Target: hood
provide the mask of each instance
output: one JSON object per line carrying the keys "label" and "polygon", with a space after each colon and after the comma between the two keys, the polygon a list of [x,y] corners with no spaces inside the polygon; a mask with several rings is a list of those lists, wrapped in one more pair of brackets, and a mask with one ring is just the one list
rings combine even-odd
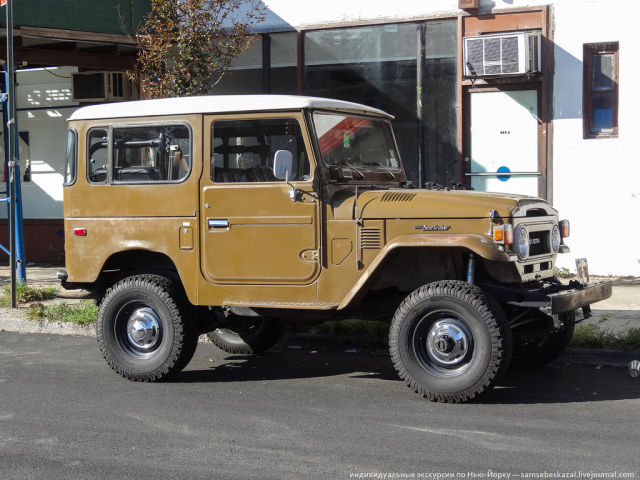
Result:
{"label": "hood", "polygon": [[[392,218],[398,219],[421,218],[446,219],[463,218],[488,218],[490,210],[496,210],[502,218],[523,217],[531,210],[537,210],[536,215],[554,215],[558,213],[542,199],[520,195],[454,190],[441,190],[400,189],[396,190],[382,190],[364,191],[358,195],[357,206],[359,218],[377,219]],[[351,195],[334,205],[334,218],[344,220],[354,218],[355,206],[355,195]]]}

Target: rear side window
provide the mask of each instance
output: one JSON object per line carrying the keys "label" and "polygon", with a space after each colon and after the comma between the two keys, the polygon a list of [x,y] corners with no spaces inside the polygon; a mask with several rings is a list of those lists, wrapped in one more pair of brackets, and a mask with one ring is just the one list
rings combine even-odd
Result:
{"label": "rear side window", "polygon": [[70,129],[68,131],[65,161],[64,181],[63,186],[69,186],[75,183],[77,176],[77,131]]}
{"label": "rear side window", "polygon": [[136,183],[161,182],[180,182],[187,177],[191,169],[191,141],[189,128],[184,125],[173,125],[169,126],[150,126],[113,128],[113,182]]}
{"label": "rear side window", "polygon": [[180,182],[188,176],[192,167],[191,132],[187,125],[152,125],[148,126],[132,126],[91,129],[88,135],[88,161],[87,170],[88,178],[91,183],[155,183]]}

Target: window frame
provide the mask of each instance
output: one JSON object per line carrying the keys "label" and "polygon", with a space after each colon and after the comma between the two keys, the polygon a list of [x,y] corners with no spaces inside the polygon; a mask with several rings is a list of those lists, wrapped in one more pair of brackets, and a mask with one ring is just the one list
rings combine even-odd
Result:
{"label": "window frame", "polygon": [[[589,43],[583,44],[583,139],[608,138],[617,138],[619,130],[618,118],[619,98],[619,42],[607,42]],[[593,103],[594,95],[600,92],[607,93],[611,92],[613,95],[613,125],[610,131],[595,131],[593,123]],[[596,89],[593,84],[593,78],[594,56],[603,54],[613,55],[613,87],[605,89]]]}
{"label": "window frame", "polygon": [[[77,130],[68,127],[67,132],[67,150],[65,156],[65,162],[63,187],[73,186],[76,182],[78,177],[78,134]],[[69,170],[69,153],[68,149],[69,145],[69,136],[73,134],[74,147],[72,165],[73,163],[73,169],[72,174],[70,179],[67,178],[67,173]]]}
{"label": "window frame", "polygon": [[[108,185],[110,182],[111,160],[111,134],[110,127],[106,125],[95,125],[88,129],[85,138],[85,169],[86,181],[91,185]],[[90,175],[90,162],[91,158],[90,151],[91,147],[90,138],[92,133],[98,130],[102,130],[106,131],[107,143],[107,159],[105,180],[101,182],[93,181]]]}

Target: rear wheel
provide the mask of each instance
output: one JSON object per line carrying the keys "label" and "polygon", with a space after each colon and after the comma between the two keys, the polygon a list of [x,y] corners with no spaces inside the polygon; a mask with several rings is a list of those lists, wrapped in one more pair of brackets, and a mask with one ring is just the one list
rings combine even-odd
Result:
{"label": "rear wheel", "polygon": [[231,326],[216,329],[206,334],[214,344],[225,352],[236,354],[255,354],[260,353],[274,346],[282,337],[284,333],[284,326],[279,320],[274,318],[252,317],[237,317]]}
{"label": "rear wheel", "polygon": [[514,340],[514,348],[512,365],[521,368],[535,368],[543,366],[558,358],[569,345],[575,329],[575,311],[570,311],[559,314],[555,325],[553,317],[536,310],[532,310],[520,316],[514,325],[523,325],[520,327],[514,326],[513,332]]}
{"label": "rear wheel", "polygon": [[193,356],[197,345],[197,335],[189,325],[185,323],[186,301],[170,280],[160,275],[136,275],[124,279],[114,285],[106,294],[100,305],[96,326],[97,338],[100,349],[107,363],[120,375],[133,381],[153,381],[163,379],[183,369]]}
{"label": "rear wheel", "polygon": [[510,360],[512,343],[510,329],[501,307],[490,297],[477,287],[461,281],[439,281],[424,286],[416,290],[405,299],[396,312],[392,321],[389,339],[391,358],[398,373],[408,386],[418,393],[431,400],[445,402],[459,402],[471,399],[492,387],[506,370]]}

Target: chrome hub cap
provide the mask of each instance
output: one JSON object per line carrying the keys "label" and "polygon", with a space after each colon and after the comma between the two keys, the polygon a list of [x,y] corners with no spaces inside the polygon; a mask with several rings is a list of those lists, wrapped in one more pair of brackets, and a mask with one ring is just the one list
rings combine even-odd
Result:
{"label": "chrome hub cap", "polygon": [[148,307],[143,307],[135,310],[128,319],[126,330],[128,339],[131,344],[135,349],[146,352],[152,352],[159,342],[161,337],[161,329],[159,320],[154,310]]}
{"label": "chrome hub cap", "polygon": [[434,365],[447,368],[456,368],[466,361],[467,355],[472,350],[472,339],[471,335],[464,324],[460,321],[454,318],[446,318],[433,323],[426,337],[426,348],[428,357]]}

